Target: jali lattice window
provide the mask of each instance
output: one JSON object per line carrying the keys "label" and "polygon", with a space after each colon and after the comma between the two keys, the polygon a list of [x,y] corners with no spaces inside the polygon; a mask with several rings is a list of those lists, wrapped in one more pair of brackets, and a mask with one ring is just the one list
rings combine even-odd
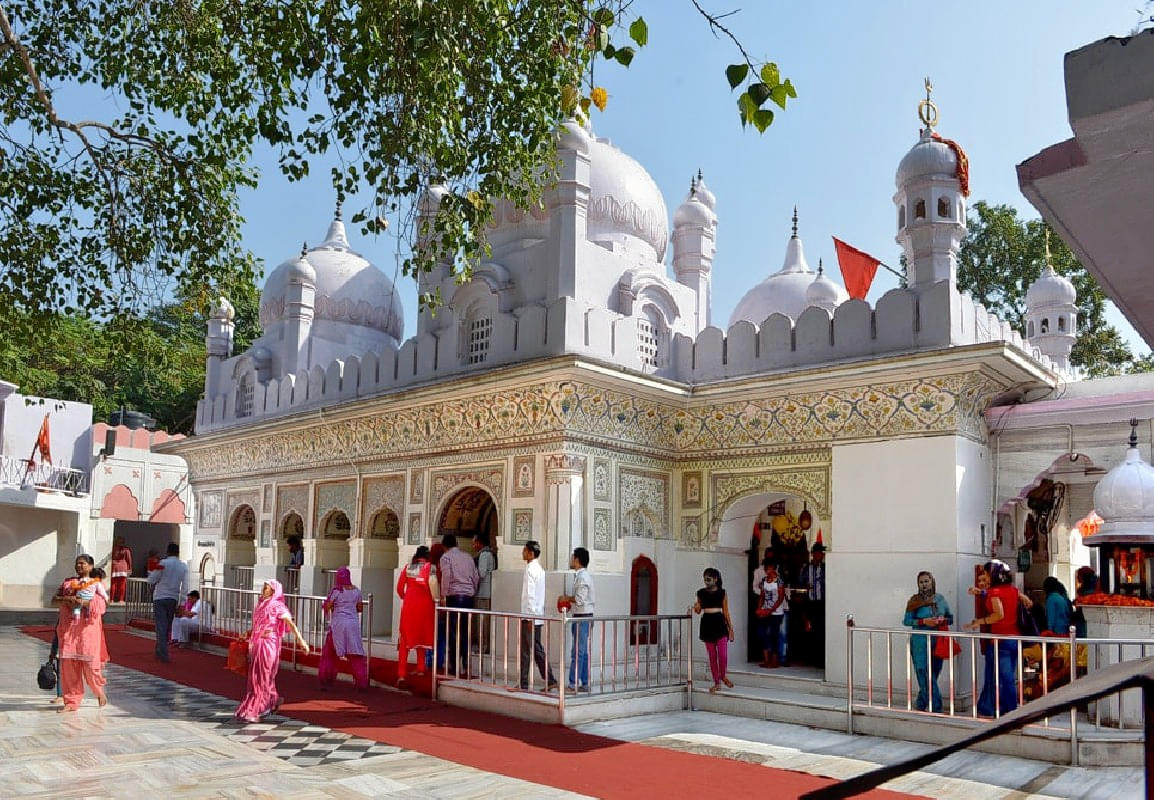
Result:
{"label": "jali lattice window", "polygon": [[642,365],[655,368],[658,366],[659,346],[659,339],[660,331],[653,321],[643,316],[638,318],[638,349]]}
{"label": "jali lattice window", "polygon": [[254,390],[254,382],[251,373],[242,376],[236,390],[236,418],[243,418],[252,416],[253,412]]}
{"label": "jali lattice window", "polygon": [[466,346],[466,364],[472,364],[482,363],[486,361],[492,334],[493,323],[490,317],[471,318],[468,323]]}

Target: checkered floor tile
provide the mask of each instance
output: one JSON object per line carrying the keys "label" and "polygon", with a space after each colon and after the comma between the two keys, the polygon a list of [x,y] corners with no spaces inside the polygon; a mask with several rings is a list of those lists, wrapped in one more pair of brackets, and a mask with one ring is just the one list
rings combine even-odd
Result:
{"label": "checkered floor tile", "polygon": [[105,666],[109,694],[130,693],[139,699],[146,700],[159,712],[172,718],[205,726],[216,733],[273,755],[297,766],[306,767],[342,762],[399,752],[399,748],[356,737],[280,715],[270,715],[259,723],[244,723],[235,719],[236,701],[112,664]]}

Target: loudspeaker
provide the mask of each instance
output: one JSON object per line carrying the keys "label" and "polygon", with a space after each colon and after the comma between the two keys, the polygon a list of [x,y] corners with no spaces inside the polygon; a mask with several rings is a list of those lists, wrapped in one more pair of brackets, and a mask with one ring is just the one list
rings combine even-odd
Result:
{"label": "loudspeaker", "polygon": [[107,457],[114,455],[116,447],[117,435],[116,429],[111,427],[106,430],[106,437],[105,444],[101,452],[101,455]]}

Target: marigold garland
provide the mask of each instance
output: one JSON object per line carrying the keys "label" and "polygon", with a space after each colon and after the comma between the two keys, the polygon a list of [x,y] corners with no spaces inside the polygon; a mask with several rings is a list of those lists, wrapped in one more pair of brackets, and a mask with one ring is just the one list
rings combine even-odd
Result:
{"label": "marigold garland", "polygon": [[937,141],[942,142],[952,149],[956,157],[957,167],[956,165],[955,176],[959,182],[962,194],[965,198],[970,195],[969,176],[969,163],[968,158],[961,146],[955,141],[944,137],[935,131],[932,134],[932,138]]}

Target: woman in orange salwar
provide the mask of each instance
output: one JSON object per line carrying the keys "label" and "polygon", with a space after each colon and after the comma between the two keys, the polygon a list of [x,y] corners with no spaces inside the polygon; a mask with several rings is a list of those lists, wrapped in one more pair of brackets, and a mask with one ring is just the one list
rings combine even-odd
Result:
{"label": "woman in orange salwar", "polygon": [[85,682],[96,697],[100,706],[106,705],[107,699],[103,689],[105,682],[102,672],[103,663],[107,658],[102,621],[107,605],[105,594],[97,581],[89,577],[95,563],[91,556],[82,553],[75,561],[76,576],[64,581],[53,600],[60,610],[57,631],[63,703],[60,711],[75,712],[83,700]]}
{"label": "woman in orange salwar", "polygon": [[435,597],[439,596],[438,580],[431,561],[429,547],[419,546],[410,565],[401,571],[396,588],[398,596],[403,600],[399,625],[400,632],[397,645],[398,655],[398,687],[406,681],[409,649],[417,648],[418,674],[423,674],[426,664],[426,652],[432,648],[435,634]]}
{"label": "woman in orange salwar", "polygon": [[276,711],[282,701],[276,690],[276,677],[279,666],[281,651],[281,640],[287,628],[292,631],[304,654],[308,655],[309,649],[284,602],[284,593],[281,584],[275,580],[268,580],[263,585],[261,594],[253,614],[253,625],[248,637],[249,648],[247,686],[246,694],[234,716],[245,722],[258,722],[265,716]]}

